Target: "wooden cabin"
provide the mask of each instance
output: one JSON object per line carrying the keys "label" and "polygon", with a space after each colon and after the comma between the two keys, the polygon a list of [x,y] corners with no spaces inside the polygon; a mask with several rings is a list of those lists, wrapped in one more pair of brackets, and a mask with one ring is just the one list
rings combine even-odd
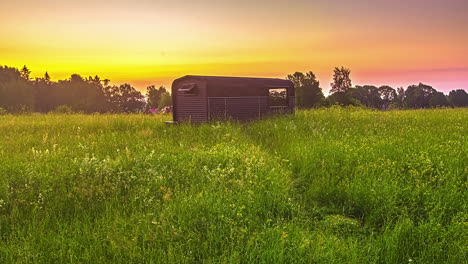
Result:
{"label": "wooden cabin", "polygon": [[269,78],[218,77],[214,76],[198,76],[188,75],[175,80],[172,85],[173,117],[174,122],[179,123],[200,123],[212,121],[234,120],[243,121],[255,120],[273,114],[294,114],[294,86],[292,82],[288,80]]}

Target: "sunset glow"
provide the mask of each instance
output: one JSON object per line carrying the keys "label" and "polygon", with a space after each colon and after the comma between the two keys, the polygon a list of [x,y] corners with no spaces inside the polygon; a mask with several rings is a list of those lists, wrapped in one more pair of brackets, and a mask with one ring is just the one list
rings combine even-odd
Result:
{"label": "sunset glow", "polygon": [[423,82],[445,92],[453,89],[468,88],[468,0],[420,0],[406,1],[368,0],[350,1],[326,0],[312,1],[217,1],[213,0],[191,1],[186,0],[166,1],[135,0],[101,1],[45,1],[19,0],[0,3],[2,22],[0,29],[0,64],[17,67],[28,66],[32,71],[32,77],[42,77],[47,70],[53,79],[65,79],[75,72],[84,76],[96,74],[115,83],[127,82],[142,90],[149,84],[169,86],[174,79],[187,74],[245,76],[283,77],[296,71],[314,71],[324,90],[328,91],[334,66],[344,66],[351,69],[353,84],[364,84],[406,86]]}

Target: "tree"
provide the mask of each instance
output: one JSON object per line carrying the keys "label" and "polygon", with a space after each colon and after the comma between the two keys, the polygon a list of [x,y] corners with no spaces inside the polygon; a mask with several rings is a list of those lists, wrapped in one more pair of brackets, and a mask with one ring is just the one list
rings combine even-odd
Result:
{"label": "tree", "polygon": [[461,89],[456,89],[458,90],[453,90],[449,92],[449,96],[448,97],[451,104],[456,107],[467,107],[468,105],[468,94],[465,90]]}
{"label": "tree", "polygon": [[50,77],[47,71],[46,73],[45,71],[44,80],[48,82],[50,81]]}
{"label": "tree", "polygon": [[129,84],[124,84],[119,86],[120,96],[121,96],[120,101],[120,106],[123,111],[128,113],[129,112],[135,112],[142,111],[144,107],[145,103],[144,96],[138,91]]}
{"label": "tree", "polygon": [[350,77],[350,70],[346,68],[343,67],[339,68],[337,66],[334,70],[333,81],[334,82],[330,84],[332,88],[330,92],[333,94],[334,93],[345,93],[352,87],[352,83]]}
{"label": "tree", "polygon": [[172,106],[172,96],[167,92],[165,93],[163,93],[158,104],[158,108],[161,109],[162,109],[167,106]]}
{"label": "tree", "polygon": [[293,74],[288,75],[287,78],[289,80],[293,83],[295,87],[299,87],[313,85],[319,82],[318,81],[316,78],[315,74],[311,71],[310,71],[305,74],[301,72],[296,72]]}
{"label": "tree", "polygon": [[150,109],[159,108],[159,104],[163,95],[165,94],[169,94],[165,87],[163,86],[159,86],[161,87],[157,88],[153,85],[147,87],[146,98],[147,96],[147,102],[146,109]]}
{"label": "tree", "polygon": [[104,93],[109,106],[112,112],[126,112],[126,113],[143,111],[145,104],[144,96],[138,91],[129,84],[124,84],[119,86],[108,86],[104,88]]}
{"label": "tree", "polygon": [[431,98],[432,97],[436,95],[437,91],[433,88],[430,86],[420,83],[419,85],[415,85],[409,86],[405,92],[405,103],[406,107],[413,108],[427,108],[430,106],[429,102]]}
{"label": "tree", "polygon": [[46,73],[43,78],[37,78],[32,82],[34,90],[35,106],[35,111],[44,112],[44,113],[49,112],[54,109],[58,105],[55,101],[56,85],[50,80],[50,76]]}
{"label": "tree", "polygon": [[295,87],[295,103],[296,107],[303,108],[309,108],[313,107],[318,106],[324,97],[320,84],[313,72],[310,71],[305,74],[301,72],[296,72],[293,74],[287,76],[288,80],[292,81]]}
{"label": "tree", "polygon": [[106,85],[108,86],[103,87],[104,96],[106,100],[106,110],[115,113],[123,112],[120,108],[120,96],[119,87],[114,85],[112,86]]}
{"label": "tree", "polygon": [[99,76],[97,74],[95,77],[89,76],[86,81],[91,84],[93,84],[97,86],[102,86],[102,82]]}
{"label": "tree", "polygon": [[31,84],[28,80],[23,77],[23,73],[14,68],[6,67],[8,66],[2,67],[0,65],[0,107],[10,112],[18,112],[29,111],[33,110],[34,106],[34,102],[33,89]]}
{"label": "tree", "polygon": [[397,87],[397,93],[395,102],[399,108],[404,108],[405,106],[405,91],[403,87],[399,87],[398,89]]}
{"label": "tree", "polygon": [[72,107],[73,111],[90,113],[97,112],[103,112],[107,110],[106,105],[106,100],[103,87],[98,76],[92,77],[84,78],[77,74],[72,74],[69,80],[61,80],[54,84],[52,98],[53,101],[52,110],[58,106],[65,105]]}
{"label": "tree", "polygon": [[[20,70],[15,68],[3,67],[0,66],[0,107],[9,112],[18,112],[34,110],[42,112],[49,112],[63,105],[69,106],[75,112],[83,112],[87,113],[113,111],[114,112],[131,112],[140,111],[144,108],[145,100],[141,93],[136,90],[128,84],[117,86],[108,86],[109,80],[105,79],[103,80],[98,76],[84,78],[77,74],[71,75],[69,79],[52,82],[47,71],[42,78],[35,78],[35,81],[30,80],[30,75],[31,71],[25,66]],[[161,102],[157,101],[156,106]]]}
{"label": "tree", "polygon": [[378,92],[381,99],[381,108],[383,109],[388,109],[393,102],[394,104],[397,99],[397,92],[391,87],[386,85],[378,88]]}
{"label": "tree", "polygon": [[351,97],[359,101],[363,105],[367,107],[377,108],[381,108],[382,102],[382,100],[379,93],[379,88],[370,85],[367,85],[363,86],[357,86],[354,88],[349,90],[351,94]]}
{"label": "tree", "polygon": [[325,101],[327,106],[328,105],[332,105],[351,106],[362,106],[362,103],[358,100],[354,98],[353,97],[354,88],[350,88],[347,92],[337,92],[332,94],[327,97]]}
{"label": "tree", "polygon": [[24,65],[20,72],[21,73],[21,77],[25,79],[25,80],[29,80],[30,79],[30,75],[31,71],[28,69],[26,65]]}
{"label": "tree", "polygon": [[441,92],[436,92],[429,100],[429,106],[432,107],[441,107],[448,106],[450,105],[448,99],[447,101],[447,97]]}

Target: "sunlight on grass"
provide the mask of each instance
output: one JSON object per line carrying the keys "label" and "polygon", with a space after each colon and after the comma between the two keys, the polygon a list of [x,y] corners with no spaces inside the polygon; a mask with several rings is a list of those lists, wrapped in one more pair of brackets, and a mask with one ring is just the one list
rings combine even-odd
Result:
{"label": "sunlight on grass", "polygon": [[0,116],[0,262],[67,262],[94,263],[99,262],[220,263],[463,263],[466,258],[467,219],[468,109],[452,109],[380,112],[353,108],[335,108],[319,110],[298,111],[295,116],[283,116],[247,124],[227,123],[169,126],[162,122],[171,116],[121,115],[62,115]]}

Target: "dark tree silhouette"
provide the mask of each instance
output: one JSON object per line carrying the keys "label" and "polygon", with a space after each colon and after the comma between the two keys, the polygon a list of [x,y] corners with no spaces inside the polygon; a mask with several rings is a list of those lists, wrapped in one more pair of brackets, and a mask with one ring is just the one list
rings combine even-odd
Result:
{"label": "dark tree silhouette", "polygon": [[395,101],[398,107],[400,108],[404,108],[405,106],[405,91],[403,87],[398,87],[397,90],[396,100]]}
{"label": "dark tree silhouette", "polygon": [[50,81],[50,77],[47,71],[44,76],[44,80],[49,82]]}
{"label": "dark tree silhouette", "polygon": [[147,87],[147,90],[146,95],[147,99],[146,110],[150,109],[161,108],[159,104],[163,95],[165,94],[169,94],[165,87],[163,86],[158,87],[160,88],[156,88],[156,86],[152,85]]}
{"label": "dark tree silhouette", "polygon": [[69,80],[61,80],[54,84],[53,94],[54,102],[54,108],[61,105],[66,105],[71,106],[74,111],[80,111],[88,113],[97,112],[102,112],[106,111],[105,97],[102,85],[98,76],[93,77],[89,77],[86,79],[77,74],[72,74]]}
{"label": "dark tree silhouette", "polygon": [[361,102],[353,98],[353,94],[354,88],[350,88],[347,92],[337,92],[330,95],[325,99],[325,101],[324,105],[329,106],[333,105],[348,106],[362,106]]}
{"label": "dark tree silhouette", "polygon": [[125,84],[118,86],[108,86],[104,88],[104,93],[107,103],[109,111],[116,113],[123,112],[127,113],[143,111],[145,104],[144,96],[138,91],[129,84]]}
{"label": "dark tree silhouette", "polygon": [[453,90],[449,92],[449,96],[448,97],[451,104],[456,107],[467,107],[468,105],[468,94],[465,90],[461,89],[456,89],[458,90]]}
{"label": "dark tree silhouette", "polygon": [[384,86],[379,87],[378,92],[381,99],[381,108],[384,109],[388,109],[393,102],[394,104],[397,98],[397,92],[391,87],[386,85]]}
{"label": "dark tree silhouette", "polygon": [[356,86],[355,88],[351,89],[350,88],[351,96],[351,97],[360,102],[367,107],[376,108],[381,108],[382,104],[382,100],[380,96],[379,89],[379,88],[370,85],[366,85],[364,86]]}
{"label": "dark tree silhouette", "polygon": [[[0,66],[0,107],[8,112],[16,112],[35,111],[44,112],[57,111],[58,107],[71,111],[88,113],[97,112],[140,112],[145,108],[162,108],[172,104],[172,97],[164,87],[148,86],[147,91],[147,104],[144,96],[129,84],[109,86],[110,79],[102,79],[98,76],[84,78],[75,73],[68,79],[55,82],[51,80],[49,73],[45,72],[44,77],[31,80],[30,76],[31,72],[26,65],[21,70],[6,66]],[[324,99],[320,84],[315,75],[311,72],[304,73],[296,72],[286,77],[295,84],[296,94],[296,107],[305,108],[332,104],[364,106],[376,108],[387,109],[393,105],[402,108],[422,108],[448,106],[461,107],[468,107],[468,93],[462,89],[450,91],[448,96],[425,84],[412,85],[405,90],[401,87],[396,90],[388,86],[377,87],[370,85],[351,87],[350,70],[342,67],[334,69],[334,81],[332,85],[331,95]],[[276,96],[278,100],[283,100],[284,96],[280,91]]]}
{"label": "dark tree silhouette", "polygon": [[31,71],[28,69],[26,65],[24,65],[20,72],[21,73],[21,77],[25,79],[25,80],[29,80],[30,79],[30,75]]}
{"label": "dark tree silhouette", "polygon": [[118,113],[123,111],[120,108],[120,96],[119,87],[114,85],[112,86],[105,86],[103,89],[104,94],[106,101],[106,107],[107,111],[114,113]]}
{"label": "dark tree silhouette", "polygon": [[29,111],[33,110],[34,106],[34,100],[33,89],[31,83],[25,78],[30,76],[26,76],[15,68],[5,67],[0,67],[0,107],[10,112],[20,112]]}
{"label": "dark tree silhouette", "polygon": [[158,106],[159,109],[162,109],[168,106],[172,106],[173,105],[172,98],[171,93],[170,95],[167,91],[166,93],[163,93],[159,101]]}
{"label": "dark tree silhouette", "polygon": [[43,78],[37,78],[33,83],[35,102],[35,108],[34,106],[35,111],[44,112],[48,112],[52,110],[57,106],[55,102],[55,90],[56,88],[54,83],[50,81],[50,76],[46,73]]}
{"label": "dark tree silhouette", "polygon": [[340,68],[336,67],[334,70],[333,81],[334,82],[330,84],[332,88],[330,92],[333,93],[345,93],[352,87],[352,83],[350,77],[350,70],[346,68],[342,67]]}
{"label": "dark tree silhouette", "polygon": [[292,81],[295,87],[295,103],[296,107],[301,108],[310,108],[314,107],[319,106],[322,101],[324,97],[320,84],[313,72],[310,71],[305,74],[301,72],[296,72],[293,74],[287,76],[288,80]]}
{"label": "dark tree silhouette", "polygon": [[405,106],[411,108],[426,108],[430,107],[429,100],[430,102],[431,97],[435,96],[437,92],[435,89],[430,86],[420,83],[419,85],[415,85],[409,86],[405,92]]}
{"label": "dark tree silhouette", "polygon": [[119,105],[123,112],[129,113],[132,112],[136,112],[143,111],[145,104],[144,96],[138,91],[129,84],[124,84],[119,86],[119,94],[120,96]]}
{"label": "dark tree silhouette", "polygon": [[432,107],[440,107],[449,106],[450,104],[446,96],[441,92],[436,92],[429,100],[429,106]]}

